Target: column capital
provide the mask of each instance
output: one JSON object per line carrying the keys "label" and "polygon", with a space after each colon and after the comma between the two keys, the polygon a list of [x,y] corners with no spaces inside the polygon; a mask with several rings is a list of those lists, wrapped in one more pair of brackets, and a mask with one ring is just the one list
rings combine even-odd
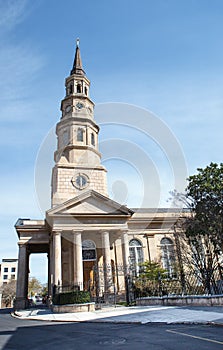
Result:
{"label": "column capital", "polygon": [[22,246],[26,247],[28,243],[28,242],[27,238],[23,238],[19,240],[17,244],[20,246],[18,247],[22,247]]}
{"label": "column capital", "polygon": [[62,231],[63,230],[53,230],[52,233],[54,235],[61,235]]}
{"label": "column capital", "polygon": [[74,230],[76,229],[72,230],[72,233],[75,234],[82,234],[83,232],[83,230]]}
{"label": "column capital", "polygon": [[99,232],[103,235],[105,235],[110,234],[109,230],[99,230]]}
{"label": "column capital", "polygon": [[73,243],[77,243],[78,240],[79,245],[82,238],[82,232],[84,231],[72,230],[73,238],[72,236],[73,240]]}
{"label": "column capital", "polygon": [[16,244],[18,244],[19,248],[27,248],[27,246],[26,242],[20,242],[20,241]]}

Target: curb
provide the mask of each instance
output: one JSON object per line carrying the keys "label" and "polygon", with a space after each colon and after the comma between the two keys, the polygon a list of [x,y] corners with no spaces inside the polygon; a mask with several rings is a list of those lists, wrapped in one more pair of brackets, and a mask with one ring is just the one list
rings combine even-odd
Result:
{"label": "curb", "polygon": [[111,324],[127,324],[148,325],[206,325],[223,327],[223,323],[218,323],[210,321],[206,321],[200,322],[192,321],[172,322],[164,322],[160,321],[156,322],[150,321],[146,322],[134,321],[104,321],[99,319],[91,320],[83,320],[85,321],[77,320],[66,320],[60,319],[62,320],[54,319],[47,319],[28,317],[22,317],[22,315],[17,312],[13,312],[12,311],[11,316],[17,319],[24,320],[29,320],[41,322],[45,322],[66,323],[97,323],[106,324],[104,323]]}

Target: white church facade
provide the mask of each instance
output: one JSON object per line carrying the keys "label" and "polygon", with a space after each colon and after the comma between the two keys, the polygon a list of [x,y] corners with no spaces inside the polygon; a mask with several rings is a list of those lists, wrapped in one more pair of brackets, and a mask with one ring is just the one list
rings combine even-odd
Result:
{"label": "white church facade", "polygon": [[51,207],[46,213],[45,220],[18,219],[15,226],[19,239],[18,243],[19,247],[16,303],[16,308],[25,308],[27,304],[29,269],[29,260],[30,254],[41,253],[47,253],[48,259],[48,291],[50,296],[55,286],[75,285],[81,290],[95,289],[95,293],[108,294],[115,290],[119,294],[125,293],[125,277],[130,270],[137,274],[141,263],[147,260],[154,261],[160,261],[170,272],[174,262],[174,243],[171,228],[176,219],[176,214],[174,210],[166,209],[154,209],[145,208],[131,209],[110,199],[108,195],[107,184],[107,171],[101,163],[101,155],[98,148],[98,139],[99,127],[94,119],[94,104],[90,97],[90,83],[83,69],[82,64],[79,45],[77,44],[73,66],[69,76],[65,80],[66,93],[64,98],[61,102],[61,118],[56,127],[57,143],[57,148],[54,155],[55,164],[52,170],[52,178]]}

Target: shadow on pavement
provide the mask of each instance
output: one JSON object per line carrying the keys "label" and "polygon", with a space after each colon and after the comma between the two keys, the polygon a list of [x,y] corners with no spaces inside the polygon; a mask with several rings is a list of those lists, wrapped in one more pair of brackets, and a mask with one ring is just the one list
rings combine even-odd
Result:
{"label": "shadow on pavement", "polygon": [[56,323],[20,320],[13,319],[4,329],[0,331],[0,339],[4,340],[1,344],[0,348],[3,350],[19,350],[17,349],[28,350],[32,349],[39,350],[47,350],[51,349],[56,350],[60,349],[97,350],[103,349],[110,350],[118,349],[139,350],[149,349],[158,350],[164,349],[179,350],[179,342],[181,350],[193,350],[202,349],[215,350],[222,349],[223,343],[223,336],[221,327],[194,325],[150,325],[128,324],[107,324],[85,323]]}
{"label": "shadow on pavement", "polygon": [[13,308],[3,308],[1,309],[0,310],[0,314],[11,314],[9,313],[13,312]]}

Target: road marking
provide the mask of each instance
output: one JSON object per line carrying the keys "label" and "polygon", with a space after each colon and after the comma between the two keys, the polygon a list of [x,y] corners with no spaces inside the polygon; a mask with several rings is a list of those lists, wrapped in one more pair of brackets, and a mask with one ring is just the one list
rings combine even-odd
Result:
{"label": "road marking", "polygon": [[198,336],[194,336],[186,333],[174,331],[172,330],[165,330],[168,332],[182,335],[193,338],[202,340],[215,343],[219,344],[223,344],[223,342],[217,341],[218,340],[214,340],[207,338],[200,337]]}

